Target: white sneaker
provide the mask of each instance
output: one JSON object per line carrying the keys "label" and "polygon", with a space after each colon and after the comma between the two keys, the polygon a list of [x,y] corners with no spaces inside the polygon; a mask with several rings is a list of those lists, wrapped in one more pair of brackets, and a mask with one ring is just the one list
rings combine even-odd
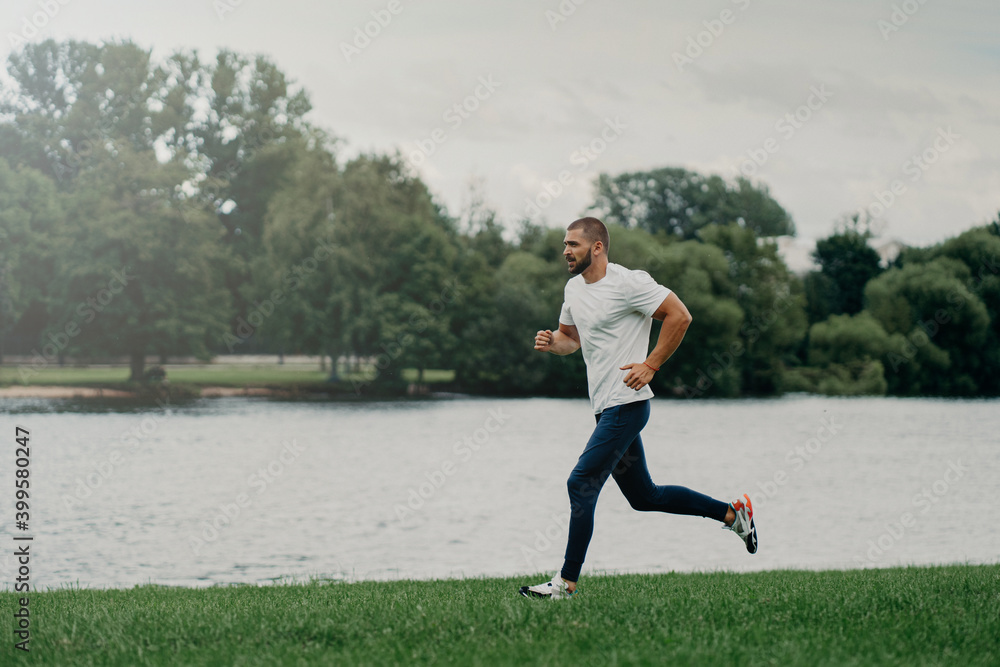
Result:
{"label": "white sneaker", "polygon": [[551,581],[533,586],[523,586],[518,590],[522,596],[532,598],[548,598],[553,600],[562,599],[567,599],[573,596],[576,591],[570,592],[566,581],[564,581],[558,572],[553,577]]}
{"label": "white sneaker", "polygon": [[739,499],[730,504],[735,513],[735,520],[731,526],[727,526],[723,525],[723,528],[730,530],[737,534],[744,542],[748,552],[753,555],[757,550],[757,534],[753,519],[753,509],[748,495],[744,494],[743,499]]}

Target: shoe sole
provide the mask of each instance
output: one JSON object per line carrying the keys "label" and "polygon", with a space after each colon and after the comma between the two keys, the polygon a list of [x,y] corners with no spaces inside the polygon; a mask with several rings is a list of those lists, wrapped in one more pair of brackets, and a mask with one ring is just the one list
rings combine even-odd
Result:
{"label": "shoe sole", "polygon": [[555,597],[552,595],[541,594],[530,590],[530,587],[526,586],[521,586],[518,592],[522,596],[531,599],[548,599],[553,600],[566,599],[570,599],[575,596],[575,592],[569,594],[564,597]]}
{"label": "shoe sole", "polygon": [[751,517],[750,524],[750,533],[746,540],[746,548],[750,554],[755,554],[758,548],[757,539],[757,534],[753,520]]}
{"label": "shoe sole", "polygon": [[519,590],[519,594],[524,597],[533,599],[546,598],[551,598],[551,595],[543,595],[530,590],[528,586],[522,586]]}
{"label": "shoe sole", "polygon": [[750,519],[750,529],[748,537],[746,539],[746,546],[748,553],[755,554],[758,548],[757,539],[757,534],[753,518],[753,508],[748,494],[744,494],[745,505]]}

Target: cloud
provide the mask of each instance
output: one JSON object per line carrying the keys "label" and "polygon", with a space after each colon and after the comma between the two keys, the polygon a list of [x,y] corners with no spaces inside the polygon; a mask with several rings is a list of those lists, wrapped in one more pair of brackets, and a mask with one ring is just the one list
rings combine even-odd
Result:
{"label": "cloud", "polygon": [[[903,162],[943,125],[963,134],[962,144],[887,214],[893,233],[914,240],[939,239],[989,218],[1000,206],[1000,167],[993,156],[1000,152],[1000,91],[995,84],[1000,58],[996,35],[1000,6],[995,0],[929,0],[886,40],[877,26],[902,1],[718,0],[714,2],[626,0],[616,3],[587,0],[553,30],[544,12],[558,9],[558,0],[489,3],[400,1],[404,8],[358,57],[348,63],[338,47],[386,3],[244,3],[220,23],[207,0],[179,0],[160,14],[141,4],[88,0],[86,6],[72,2],[47,29],[46,36],[97,40],[111,35],[130,36],[162,56],[178,47],[198,48],[207,60],[218,47],[270,54],[282,69],[309,91],[315,107],[311,119],[345,140],[344,153],[402,148],[429,135],[448,107],[469,94],[479,76],[493,74],[504,86],[444,142],[420,170],[435,193],[454,213],[459,210],[470,174],[482,176],[487,197],[512,222],[542,182],[553,180],[577,147],[599,130],[603,118],[621,116],[630,126],[619,142],[586,169],[544,214],[555,221],[574,215],[590,204],[593,175],[676,165],[734,175],[731,167],[775,133],[775,122],[804,103],[812,85],[826,84],[835,95],[761,167],[758,176],[795,218],[802,235],[825,236],[836,216],[858,207],[894,178]],[[689,68],[679,71],[671,57],[727,8],[737,16]],[[35,6],[34,0],[16,0],[12,15],[18,17]]]}

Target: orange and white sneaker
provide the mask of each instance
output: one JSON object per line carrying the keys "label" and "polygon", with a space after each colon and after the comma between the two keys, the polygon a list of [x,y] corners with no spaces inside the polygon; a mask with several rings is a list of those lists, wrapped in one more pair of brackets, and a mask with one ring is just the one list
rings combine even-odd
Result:
{"label": "orange and white sneaker", "polygon": [[757,550],[757,534],[753,519],[753,511],[752,504],[747,494],[744,494],[743,499],[738,499],[729,505],[735,513],[735,520],[731,526],[724,525],[723,528],[731,530],[739,536],[744,542],[748,552],[753,555]]}

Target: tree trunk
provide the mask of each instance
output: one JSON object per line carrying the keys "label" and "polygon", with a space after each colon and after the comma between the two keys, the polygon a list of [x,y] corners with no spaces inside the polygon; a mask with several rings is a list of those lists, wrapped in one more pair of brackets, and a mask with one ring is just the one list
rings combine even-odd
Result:
{"label": "tree trunk", "polygon": [[334,352],[329,352],[330,360],[330,373],[326,381],[333,382],[339,381],[339,355]]}
{"label": "tree trunk", "polygon": [[135,382],[139,382],[143,381],[144,366],[145,358],[144,352],[140,351],[133,351],[130,355],[130,371],[131,369],[130,381]]}

